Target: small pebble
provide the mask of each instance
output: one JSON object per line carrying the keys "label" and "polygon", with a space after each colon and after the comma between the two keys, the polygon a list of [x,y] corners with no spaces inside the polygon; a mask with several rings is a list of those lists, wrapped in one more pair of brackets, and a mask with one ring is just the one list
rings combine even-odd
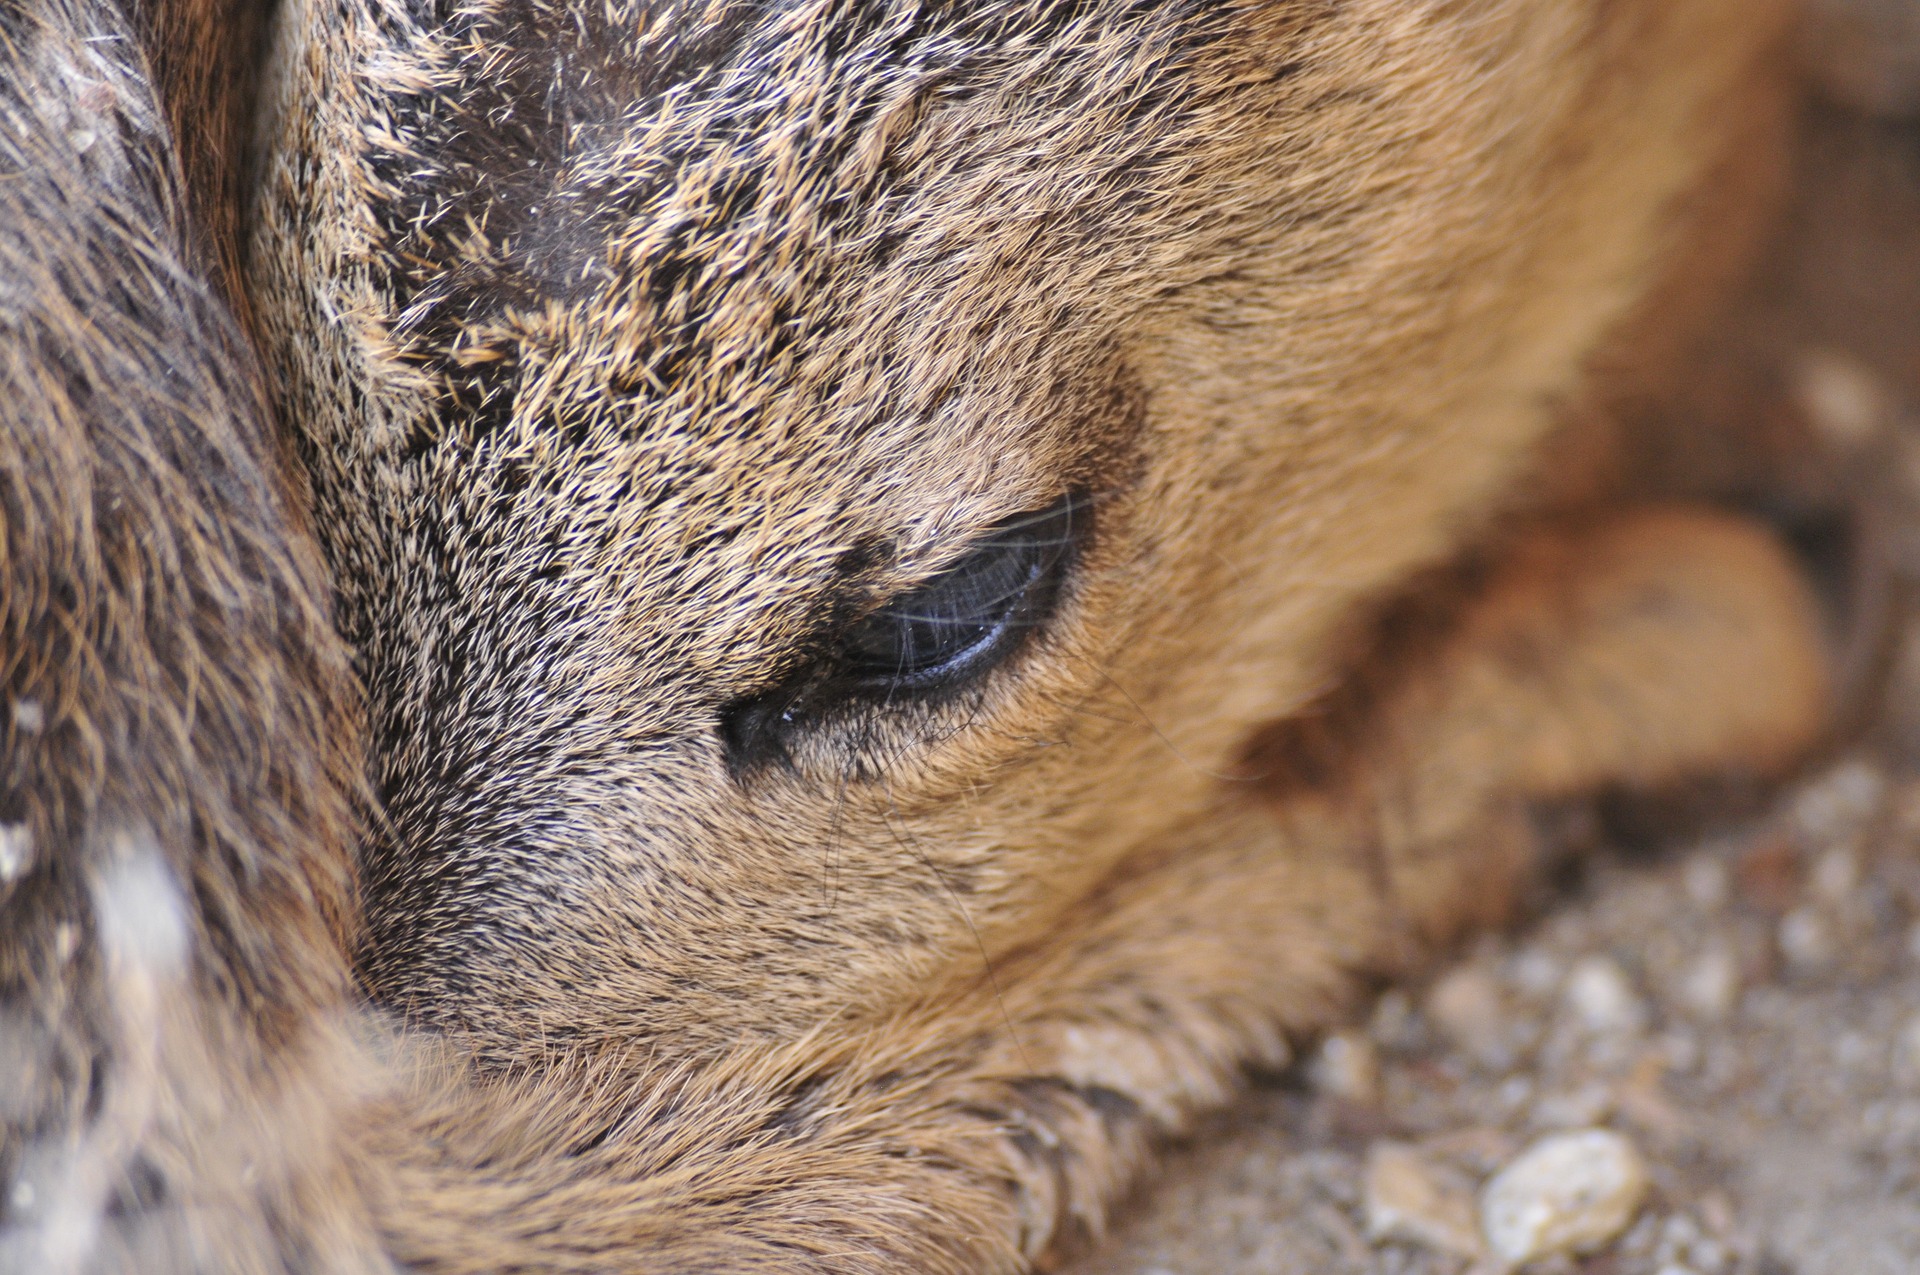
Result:
{"label": "small pebble", "polygon": [[1700,1064],[1703,1053],[1699,1038],[1681,1030],[1662,1035],[1659,1045],[1659,1052],[1664,1061],[1667,1070],[1679,1074],[1686,1074],[1695,1071]]}
{"label": "small pebble", "polygon": [[1685,1213],[1676,1213],[1667,1219],[1661,1229],[1655,1258],[1661,1265],[1660,1270],[1678,1270],[1691,1272],[1695,1275],[1719,1275],[1729,1257],[1724,1245],[1704,1232],[1699,1223]]}
{"label": "small pebble", "polygon": [[1365,1200],[1368,1238],[1374,1242],[1399,1239],[1470,1259],[1480,1257],[1485,1252],[1475,1220],[1471,1192],[1456,1175],[1448,1174],[1412,1147],[1392,1142],[1378,1142],[1369,1150],[1366,1169]]}
{"label": "small pebble", "polygon": [[1427,1013],[1449,1042],[1477,1059],[1497,1065],[1505,1061],[1504,1012],[1500,990],[1494,979],[1484,970],[1470,966],[1457,969],[1442,977],[1429,992],[1426,1004]]}
{"label": "small pebble", "polygon": [[1815,893],[1829,903],[1837,905],[1848,901],[1860,884],[1861,876],[1859,858],[1851,847],[1842,846],[1831,849],[1822,855],[1816,864],[1812,877],[1812,885]]}
{"label": "small pebble", "polygon": [[1864,761],[1853,760],[1838,764],[1800,790],[1791,804],[1794,819],[1803,830],[1819,840],[1837,839],[1855,832],[1878,812],[1886,796],[1886,779],[1878,768]]}
{"label": "small pebble", "polygon": [[1381,1075],[1379,1056],[1371,1040],[1358,1032],[1344,1031],[1330,1035],[1323,1040],[1313,1066],[1314,1080],[1322,1091],[1334,1097],[1363,1106],[1375,1106],[1380,1099]]}
{"label": "small pebble", "polygon": [[1724,861],[1713,855],[1699,855],[1688,862],[1684,870],[1684,887],[1690,900],[1703,911],[1716,912],[1726,906],[1730,893],[1730,881],[1728,869]]}
{"label": "small pebble", "polygon": [[1854,1071],[1863,1069],[1875,1056],[1877,1052],[1873,1043],[1868,1037],[1856,1031],[1845,1030],[1832,1037],[1831,1052],[1834,1063],[1841,1071]]}
{"label": "small pebble", "polygon": [[1613,1112],[1614,1102],[1612,1094],[1607,1086],[1598,1082],[1591,1082],[1576,1088],[1545,1095],[1536,1103],[1531,1113],[1532,1124],[1542,1129],[1576,1129],[1591,1126],[1608,1117]]}
{"label": "small pebble", "polygon": [[1519,1151],[1520,1145],[1503,1129],[1485,1125],[1476,1125],[1457,1129],[1425,1139],[1419,1144],[1422,1153],[1451,1165],[1463,1166],[1477,1176],[1484,1176],[1507,1162]]}
{"label": "small pebble", "polygon": [[1830,964],[1837,955],[1837,944],[1830,925],[1818,911],[1803,905],[1788,913],[1780,922],[1777,939],[1780,950],[1789,964],[1803,971],[1817,970]]}
{"label": "small pebble", "polygon": [[1574,965],[1568,976],[1564,994],[1568,1005],[1587,1029],[1599,1034],[1630,1034],[1645,1028],[1647,1011],[1628,978],[1617,962],[1605,956],[1594,955],[1583,958]]}
{"label": "small pebble", "polygon": [[1719,1022],[1728,1017],[1737,1005],[1741,990],[1740,962],[1734,952],[1725,944],[1715,943],[1685,967],[1676,984],[1676,998],[1684,1008],[1706,1021]]}
{"label": "small pebble", "polygon": [[1549,954],[1537,948],[1529,947],[1516,952],[1510,959],[1507,968],[1508,980],[1522,993],[1537,997],[1548,996],[1561,981],[1562,971],[1560,964]]}
{"label": "small pebble", "polygon": [[1499,1105],[1509,1111],[1517,1111],[1526,1105],[1534,1095],[1534,1082],[1526,1075],[1512,1075],[1501,1081],[1494,1096]]}
{"label": "small pebble", "polygon": [[1632,1222],[1649,1188],[1648,1172],[1640,1154],[1624,1136],[1601,1128],[1544,1137],[1492,1178],[1481,1193],[1481,1218],[1488,1247],[1495,1256],[1513,1267],[1558,1254],[1583,1254],[1597,1251],[1618,1237]]}
{"label": "small pebble", "polygon": [[1715,1236],[1724,1237],[1732,1233],[1737,1220],[1732,1202],[1725,1193],[1717,1189],[1710,1189],[1701,1196],[1698,1203],[1702,1220]]}
{"label": "small pebble", "polygon": [[1669,1142],[1678,1138],[1688,1126],[1688,1118],[1675,1106],[1664,1085],[1667,1063],[1664,1050],[1656,1049],[1642,1054],[1635,1062],[1628,1076],[1616,1087],[1615,1100],[1622,1116],[1639,1128]]}
{"label": "small pebble", "polygon": [[1763,839],[1748,847],[1741,856],[1737,870],[1737,886],[1744,901],[1762,911],[1778,916],[1790,910],[1799,899],[1801,868],[1798,854],[1790,838],[1776,836]]}

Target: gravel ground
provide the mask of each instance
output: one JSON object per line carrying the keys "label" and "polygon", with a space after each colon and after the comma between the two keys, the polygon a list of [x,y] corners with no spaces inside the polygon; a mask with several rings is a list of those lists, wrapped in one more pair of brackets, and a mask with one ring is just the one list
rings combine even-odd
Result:
{"label": "gravel ground", "polygon": [[[1576,1275],[1891,1275],[1920,1271],[1920,623],[1907,622],[1888,684],[1850,745],[1748,813],[1651,849],[1608,836],[1556,902],[1514,934],[1487,938],[1428,985],[1388,991],[1366,1024],[1331,1038],[1287,1074],[1257,1078],[1251,1094],[1174,1149],[1126,1209],[1106,1246],[1065,1266],[1070,1275],[1450,1275],[1511,1270]],[[1781,237],[1676,411],[1723,439],[1687,460],[1695,485],[1747,496],[1763,489],[1779,507],[1830,504],[1871,465],[1896,575],[1920,574],[1920,279],[1920,6],[1909,0],[1827,0],[1806,45],[1816,87],[1795,206]],[[1832,462],[1806,462],[1809,434],[1828,443]]]}
{"label": "gravel ground", "polygon": [[1305,1274],[1441,1275],[1501,1265],[1485,1248],[1479,1217],[1486,1182],[1538,1141],[1564,1131],[1610,1129],[1624,1136],[1649,1180],[1618,1241],[1582,1261],[1548,1260],[1529,1269],[1600,1275],[1889,1275],[1920,1270],[1920,854],[1920,783],[1856,755],[1797,786],[1769,812],[1651,865],[1602,856],[1576,898],[1517,935],[1488,941],[1425,988],[1387,992],[1364,1027],[1331,1038],[1294,1072],[1271,1078],[1172,1157],[1123,1222],[1110,1249],[1072,1268],[1083,1275]]}

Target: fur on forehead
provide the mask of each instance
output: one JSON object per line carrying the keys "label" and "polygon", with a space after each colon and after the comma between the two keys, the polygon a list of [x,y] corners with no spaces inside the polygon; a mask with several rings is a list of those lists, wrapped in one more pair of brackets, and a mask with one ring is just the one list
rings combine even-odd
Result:
{"label": "fur on forehead", "polygon": [[[360,82],[372,121],[363,167],[378,365],[407,367],[419,389],[385,431],[378,464],[444,469],[467,499],[566,475],[569,508],[591,522],[597,499],[621,522],[653,512],[684,535],[727,540],[774,509],[847,541],[874,532],[872,508],[920,511],[898,534],[930,544],[1046,499],[1136,419],[1123,393],[1126,328],[1182,281],[1177,252],[1192,255],[1191,277],[1219,268],[1218,235],[1194,235],[1196,219],[1232,220],[1184,172],[1240,96],[1285,78],[1292,68],[1205,67],[1209,49],[1246,11],[1207,4],[926,3],[818,0],[797,5],[478,0],[414,23],[371,17]],[[1268,6],[1297,24],[1311,5]]]}

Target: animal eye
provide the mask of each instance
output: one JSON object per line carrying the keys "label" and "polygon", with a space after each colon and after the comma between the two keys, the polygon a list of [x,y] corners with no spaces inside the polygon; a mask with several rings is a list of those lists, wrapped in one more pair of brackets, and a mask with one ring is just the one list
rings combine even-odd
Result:
{"label": "animal eye", "polygon": [[861,620],[841,637],[835,659],[842,675],[860,682],[885,683],[898,690],[949,681],[1007,653],[1042,616],[1054,593],[1055,576],[1073,543],[1074,502],[1067,500],[999,526],[964,558],[913,591],[894,598]]}
{"label": "animal eye", "polygon": [[824,644],[819,655],[785,684],[724,708],[720,722],[731,765],[740,772],[770,758],[786,758],[795,735],[817,721],[857,705],[900,706],[966,685],[1012,654],[1053,609],[1064,576],[1089,521],[1082,499],[1071,495],[1046,508],[1014,517],[989,530],[969,551],[937,575],[869,611]]}

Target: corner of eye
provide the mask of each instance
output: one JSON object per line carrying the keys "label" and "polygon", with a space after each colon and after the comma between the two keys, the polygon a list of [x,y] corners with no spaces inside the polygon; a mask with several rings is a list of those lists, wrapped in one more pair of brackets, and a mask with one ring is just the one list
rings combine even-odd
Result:
{"label": "corner of eye", "polygon": [[763,694],[737,700],[722,707],[718,717],[718,733],[725,764],[731,778],[738,784],[744,785],[772,770],[793,774],[797,769],[786,735],[798,725],[799,719],[793,701],[786,696]]}

